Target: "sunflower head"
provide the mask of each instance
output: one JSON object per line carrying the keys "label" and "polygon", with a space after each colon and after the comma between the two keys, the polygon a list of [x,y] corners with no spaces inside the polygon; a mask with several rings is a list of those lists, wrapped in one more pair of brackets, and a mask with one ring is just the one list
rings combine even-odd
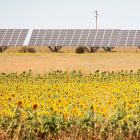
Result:
{"label": "sunflower head", "polygon": [[64,119],[67,120],[67,117],[69,113],[66,111],[64,114]]}
{"label": "sunflower head", "polygon": [[13,99],[11,97],[7,99],[10,101]]}
{"label": "sunflower head", "polygon": [[65,73],[66,74],[69,72],[66,70]]}
{"label": "sunflower head", "polygon": [[27,73],[25,72],[27,71],[23,71],[23,74]]}
{"label": "sunflower head", "polygon": [[17,103],[18,107],[22,107],[23,105],[23,101],[21,100],[20,99]]}
{"label": "sunflower head", "polygon": [[81,104],[80,107],[81,108],[85,107],[85,104]]}
{"label": "sunflower head", "polygon": [[105,114],[106,112],[106,108],[102,106],[99,108],[99,112],[102,114]]}
{"label": "sunflower head", "polygon": [[32,109],[35,110],[37,109],[39,105],[36,103],[34,105],[33,103]]}
{"label": "sunflower head", "polygon": [[44,104],[41,104],[41,109],[44,109]]}

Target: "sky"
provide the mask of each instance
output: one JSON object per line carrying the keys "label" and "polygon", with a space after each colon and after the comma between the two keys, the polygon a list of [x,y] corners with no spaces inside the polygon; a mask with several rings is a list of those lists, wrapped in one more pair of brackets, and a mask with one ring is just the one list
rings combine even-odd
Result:
{"label": "sky", "polygon": [[26,42],[25,40],[25,45],[27,44],[33,29],[96,29],[96,24],[95,11],[97,10],[99,15],[97,21],[97,25],[98,29],[126,29],[130,30],[131,29],[140,30],[140,0],[0,0],[0,29],[29,29],[29,33]]}

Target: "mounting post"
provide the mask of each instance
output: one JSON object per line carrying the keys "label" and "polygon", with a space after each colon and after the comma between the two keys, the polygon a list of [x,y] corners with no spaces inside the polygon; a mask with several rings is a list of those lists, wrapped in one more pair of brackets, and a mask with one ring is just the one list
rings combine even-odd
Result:
{"label": "mounting post", "polygon": [[95,15],[96,19],[96,31],[97,29],[97,18],[99,14],[97,13],[97,9],[95,12],[96,12],[96,17]]}

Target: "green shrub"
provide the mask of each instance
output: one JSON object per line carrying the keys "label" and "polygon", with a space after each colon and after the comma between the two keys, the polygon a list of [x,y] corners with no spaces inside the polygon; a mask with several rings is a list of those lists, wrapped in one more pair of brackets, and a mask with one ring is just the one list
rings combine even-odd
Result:
{"label": "green shrub", "polygon": [[84,47],[80,46],[76,48],[75,53],[84,53]]}
{"label": "green shrub", "polygon": [[35,53],[36,52],[35,48],[31,47],[27,48],[27,51],[30,53]]}

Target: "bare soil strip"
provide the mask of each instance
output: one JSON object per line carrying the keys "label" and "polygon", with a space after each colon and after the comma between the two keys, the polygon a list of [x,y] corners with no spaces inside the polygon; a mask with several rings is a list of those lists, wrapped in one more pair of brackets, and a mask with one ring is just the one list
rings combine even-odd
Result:
{"label": "bare soil strip", "polygon": [[111,54],[92,54],[84,55],[86,54],[81,55],[73,54],[34,54],[27,55],[21,54],[1,54],[0,57],[0,72],[5,72],[7,73],[16,72],[20,73],[24,71],[29,71],[30,68],[34,74],[39,73],[44,74],[50,71],[59,70],[71,72],[73,69],[77,71],[80,69],[82,69],[83,74],[95,73],[93,72],[98,69],[101,71],[113,71],[117,72],[121,70],[131,70],[138,71],[136,70],[140,68],[140,54],[136,55],[137,54],[121,54],[113,53]]}

